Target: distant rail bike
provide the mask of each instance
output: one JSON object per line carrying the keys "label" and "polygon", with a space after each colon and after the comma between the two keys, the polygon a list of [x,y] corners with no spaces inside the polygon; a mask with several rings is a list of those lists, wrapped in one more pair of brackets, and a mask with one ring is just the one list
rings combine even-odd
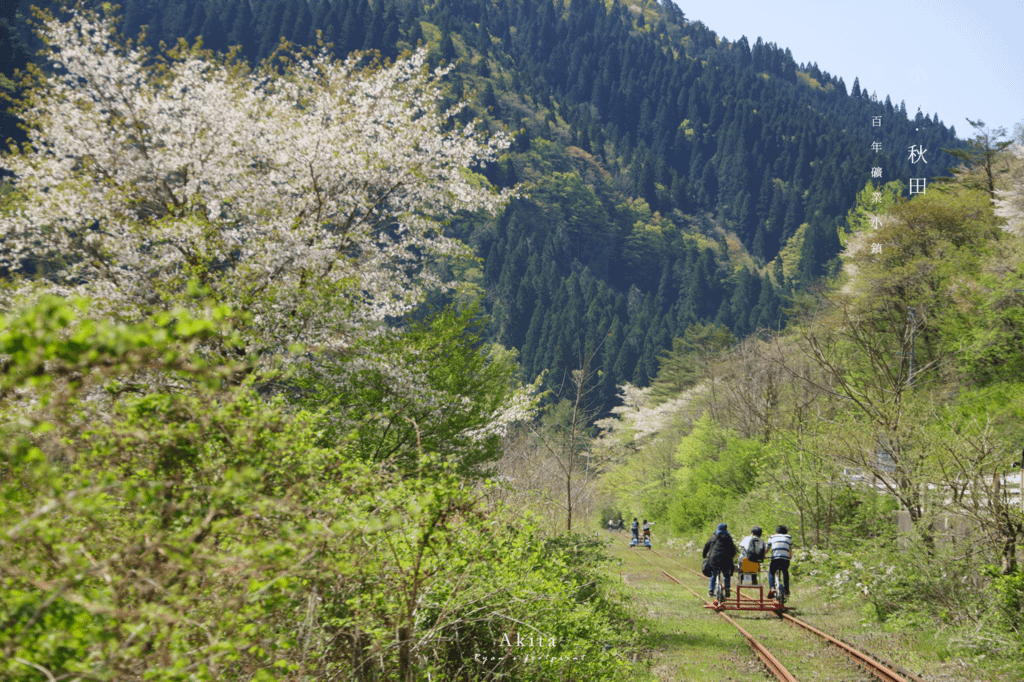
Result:
{"label": "distant rail bike", "polygon": [[651,541],[649,533],[641,538],[634,536],[631,540],[629,544],[630,547],[645,547],[648,549],[652,549]]}

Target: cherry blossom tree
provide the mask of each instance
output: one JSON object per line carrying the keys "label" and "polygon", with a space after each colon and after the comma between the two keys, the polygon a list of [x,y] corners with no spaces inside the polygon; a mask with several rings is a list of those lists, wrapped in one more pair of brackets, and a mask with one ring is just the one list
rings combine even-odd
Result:
{"label": "cherry blossom tree", "polygon": [[1024,124],[1017,124],[1014,144],[1009,148],[1012,158],[1007,159],[1009,174],[1006,189],[995,189],[995,214],[1007,220],[1002,230],[1019,236],[1024,235]]}
{"label": "cherry blossom tree", "polygon": [[[267,355],[299,342],[324,350],[345,351],[388,316],[401,315],[421,301],[426,288],[446,285],[429,269],[431,257],[467,254],[467,246],[442,234],[442,224],[461,211],[496,211],[512,194],[497,191],[471,169],[492,160],[509,142],[504,134],[485,135],[452,119],[460,107],[440,112],[442,69],[429,73],[422,50],[395,63],[359,68],[357,56],[338,62],[322,50],[300,54],[283,66],[266,64],[256,69],[184,44],[160,56],[119,38],[110,20],[76,10],[65,23],[42,14],[41,34],[53,72],[33,71],[34,81],[18,111],[29,127],[29,143],[5,156],[1,164],[13,173],[14,195],[0,213],[0,268],[35,277],[49,293],[90,295],[111,317],[131,321],[157,310],[192,304],[197,282],[208,298],[251,313],[251,322],[242,330],[247,352]],[[40,285],[25,276],[19,291]]]}

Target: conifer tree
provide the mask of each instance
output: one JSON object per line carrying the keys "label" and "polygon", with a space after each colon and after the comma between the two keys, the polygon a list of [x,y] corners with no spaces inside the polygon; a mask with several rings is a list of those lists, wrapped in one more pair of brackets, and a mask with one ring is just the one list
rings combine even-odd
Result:
{"label": "conifer tree", "polygon": [[[296,43],[304,45],[315,45],[315,33],[313,29],[313,17],[307,0],[295,0],[296,4],[295,21],[294,27],[291,29],[290,34]],[[314,40],[310,41],[311,35]]]}
{"label": "conifer tree", "polygon": [[285,33],[283,19],[287,6],[286,0],[268,0],[263,6],[257,22],[261,28],[257,51],[257,58],[264,58],[270,55],[276,49]]}
{"label": "conifer tree", "polygon": [[339,39],[338,47],[342,50],[342,54],[347,54],[362,47],[364,43],[366,34],[366,20],[369,8],[365,0],[348,0],[346,12]]}
{"label": "conifer tree", "polygon": [[974,138],[968,141],[966,148],[956,149],[942,149],[942,151],[951,155],[960,160],[970,169],[979,168],[984,174],[982,183],[968,181],[967,186],[972,187],[982,187],[994,200],[996,197],[996,175],[1007,172],[1006,167],[998,168],[996,164],[997,157],[1014,143],[1014,139],[1006,139],[1007,133],[1005,128],[988,129],[983,121],[979,120],[973,121],[968,118],[968,122],[977,132]]}
{"label": "conifer tree", "polygon": [[238,3],[227,3],[231,5],[237,5],[237,11],[230,26],[225,25],[229,32],[227,39],[229,46],[240,46],[242,55],[250,61],[254,62],[257,58],[259,45],[256,39],[253,14],[248,1]]}
{"label": "conifer tree", "polygon": [[372,5],[366,24],[366,32],[363,44],[362,49],[367,50],[378,49],[384,46],[386,22],[384,0],[375,0]]}

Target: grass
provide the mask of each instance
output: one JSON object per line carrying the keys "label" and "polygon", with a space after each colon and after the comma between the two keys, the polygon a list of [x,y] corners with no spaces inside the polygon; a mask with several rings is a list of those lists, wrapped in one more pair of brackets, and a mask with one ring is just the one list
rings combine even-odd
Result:
{"label": "grass", "polygon": [[636,680],[646,682],[650,680],[668,681],[747,680],[760,672],[760,666],[737,631],[703,607],[703,602],[664,577],[658,569],[641,560],[620,541],[626,534],[614,534],[608,552],[621,562],[616,569],[647,622],[648,636],[653,648],[650,654],[648,671]]}
{"label": "grass", "polygon": [[[647,670],[635,678],[637,682],[701,680],[748,680],[763,677],[763,668],[736,629],[703,607],[703,602],[690,592],[664,578],[659,569],[637,556],[640,552],[700,594],[706,594],[706,581],[648,551],[627,548],[628,534],[602,533],[609,541],[608,552],[616,560],[609,567],[626,586],[645,621],[650,649]],[[957,655],[948,635],[938,624],[892,620],[883,624],[872,619],[866,605],[855,600],[837,601],[818,583],[793,577],[795,616],[822,630],[884,660],[893,662],[931,682],[1017,682],[1023,678],[1024,663]],[[838,651],[794,627],[781,624],[771,614],[745,613],[735,614],[735,619],[781,659],[799,680],[873,680],[847,663]],[[695,571],[699,569],[700,547],[676,545],[674,549],[656,541],[654,550]]]}

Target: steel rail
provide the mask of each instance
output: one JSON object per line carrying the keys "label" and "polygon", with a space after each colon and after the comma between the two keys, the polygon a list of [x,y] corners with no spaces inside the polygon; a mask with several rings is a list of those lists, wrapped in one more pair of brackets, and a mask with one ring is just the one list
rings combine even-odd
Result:
{"label": "steel rail", "polygon": [[[891,664],[879,660],[870,654],[859,650],[844,642],[786,613],[780,613],[781,618],[814,634],[837,647],[845,654],[859,664],[865,666],[868,672],[884,682],[925,682],[922,678],[906,671],[898,670]],[[660,557],[675,564],[685,570],[697,575],[701,574],[654,550],[650,550]]]}
{"label": "steel rail", "polygon": [[775,675],[778,679],[783,680],[797,682],[795,677],[761,644],[750,634],[731,618],[723,612],[718,612],[720,616],[736,627],[739,631],[747,640],[751,647],[755,649],[759,656],[765,664]]}
{"label": "steel rail", "polygon": [[[906,677],[879,661],[869,654],[858,650],[853,647],[802,621],[787,614],[781,614],[782,618],[795,625],[805,629],[822,638],[837,647],[847,655],[857,661],[865,665],[868,671],[883,682],[908,682]],[[915,681],[920,680],[917,676],[912,676]]]}
{"label": "steel rail", "polygon": [[[799,682],[769,650],[731,618],[722,612],[716,612],[723,618],[737,629],[746,640],[749,645],[773,675],[782,682]],[[635,547],[630,547],[635,553],[646,561],[653,567],[661,571],[663,575],[673,582],[683,587],[707,604],[711,603],[679,580],[656,565],[641,553],[637,551]]]}

